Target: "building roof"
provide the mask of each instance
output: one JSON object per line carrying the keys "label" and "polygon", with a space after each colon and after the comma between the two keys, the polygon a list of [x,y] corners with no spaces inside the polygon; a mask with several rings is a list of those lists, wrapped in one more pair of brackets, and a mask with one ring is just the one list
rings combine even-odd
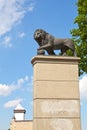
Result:
{"label": "building roof", "polygon": [[22,106],[21,104],[18,104],[16,108],[13,110],[25,110]]}

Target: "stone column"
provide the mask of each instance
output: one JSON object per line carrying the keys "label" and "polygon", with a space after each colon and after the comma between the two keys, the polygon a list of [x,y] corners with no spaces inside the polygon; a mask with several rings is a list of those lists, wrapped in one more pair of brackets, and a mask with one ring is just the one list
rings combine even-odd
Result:
{"label": "stone column", "polygon": [[78,57],[74,57],[50,56],[35,56],[31,61],[33,65],[34,75],[34,99],[33,97],[34,103],[34,130],[80,130],[80,101],[79,90],[78,71],[78,63],[80,59]]}

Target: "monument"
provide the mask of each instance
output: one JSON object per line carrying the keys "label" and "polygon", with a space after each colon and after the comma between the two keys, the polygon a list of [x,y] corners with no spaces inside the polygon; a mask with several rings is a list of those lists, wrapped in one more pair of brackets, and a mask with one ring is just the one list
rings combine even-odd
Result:
{"label": "monument", "polygon": [[62,56],[66,55],[66,51],[70,49],[71,50],[73,55],[76,56],[75,48],[74,43],[71,39],[67,38],[62,38],[64,39],[60,38],[56,38],[45,31],[41,29],[37,29],[34,34],[34,39],[36,40],[40,47],[37,49],[37,54],[42,55],[46,54],[45,53],[44,50],[46,50],[49,55],[55,55],[54,49],[55,50],[59,50],[60,48],[61,52],[61,55],[64,55]]}
{"label": "monument", "polygon": [[[34,36],[35,40],[39,41],[40,48],[37,50],[37,54],[39,54],[33,58],[32,59],[33,68],[34,72],[34,99],[33,97],[34,105],[34,122],[33,126],[34,130],[81,130],[80,121],[80,101],[79,90],[78,71],[78,65],[80,58],[76,57],[75,48],[74,50],[74,45],[71,41],[67,43],[64,42],[62,43],[58,41],[58,43],[56,43],[57,47],[56,49],[61,49],[61,56],[56,56],[54,52],[54,47],[55,45],[50,46],[50,41],[48,44],[46,40],[45,42],[45,46],[44,43],[43,39],[47,40],[45,39],[47,38],[43,36],[44,37],[42,38],[42,34],[39,34],[39,33],[35,35],[35,34],[37,31],[34,34]],[[73,55],[75,56],[64,56],[66,55],[66,51],[67,49],[71,49],[73,51]],[[45,55],[45,50],[47,51],[49,55]],[[48,38],[48,41],[49,41],[50,38]],[[65,46],[65,50],[64,48]]]}

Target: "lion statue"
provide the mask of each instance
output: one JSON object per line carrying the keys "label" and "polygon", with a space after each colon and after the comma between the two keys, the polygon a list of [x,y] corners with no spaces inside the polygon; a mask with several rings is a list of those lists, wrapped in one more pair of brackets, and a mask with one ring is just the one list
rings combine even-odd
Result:
{"label": "lion statue", "polygon": [[45,49],[49,55],[56,55],[54,51],[55,50],[60,50],[61,51],[61,55],[64,55],[62,56],[66,55],[66,51],[69,50],[71,50],[73,54],[73,56],[76,56],[75,48],[74,43],[71,39],[67,38],[61,39],[63,38],[56,38],[45,31],[41,29],[37,29],[34,33],[34,39],[36,40],[40,47],[37,49],[37,54],[40,55],[45,55]]}

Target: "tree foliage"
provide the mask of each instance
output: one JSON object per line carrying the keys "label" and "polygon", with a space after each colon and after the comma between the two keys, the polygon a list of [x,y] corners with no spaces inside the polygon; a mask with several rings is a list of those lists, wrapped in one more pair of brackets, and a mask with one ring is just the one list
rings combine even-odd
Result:
{"label": "tree foliage", "polygon": [[79,69],[80,75],[84,73],[87,73],[87,0],[78,0],[77,4],[76,2],[77,7],[78,11],[77,9],[78,13],[78,16],[75,18],[74,23],[77,24],[77,28],[71,30],[71,33],[75,42],[76,49],[77,55],[78,56],[81,58],[79,65]]}

